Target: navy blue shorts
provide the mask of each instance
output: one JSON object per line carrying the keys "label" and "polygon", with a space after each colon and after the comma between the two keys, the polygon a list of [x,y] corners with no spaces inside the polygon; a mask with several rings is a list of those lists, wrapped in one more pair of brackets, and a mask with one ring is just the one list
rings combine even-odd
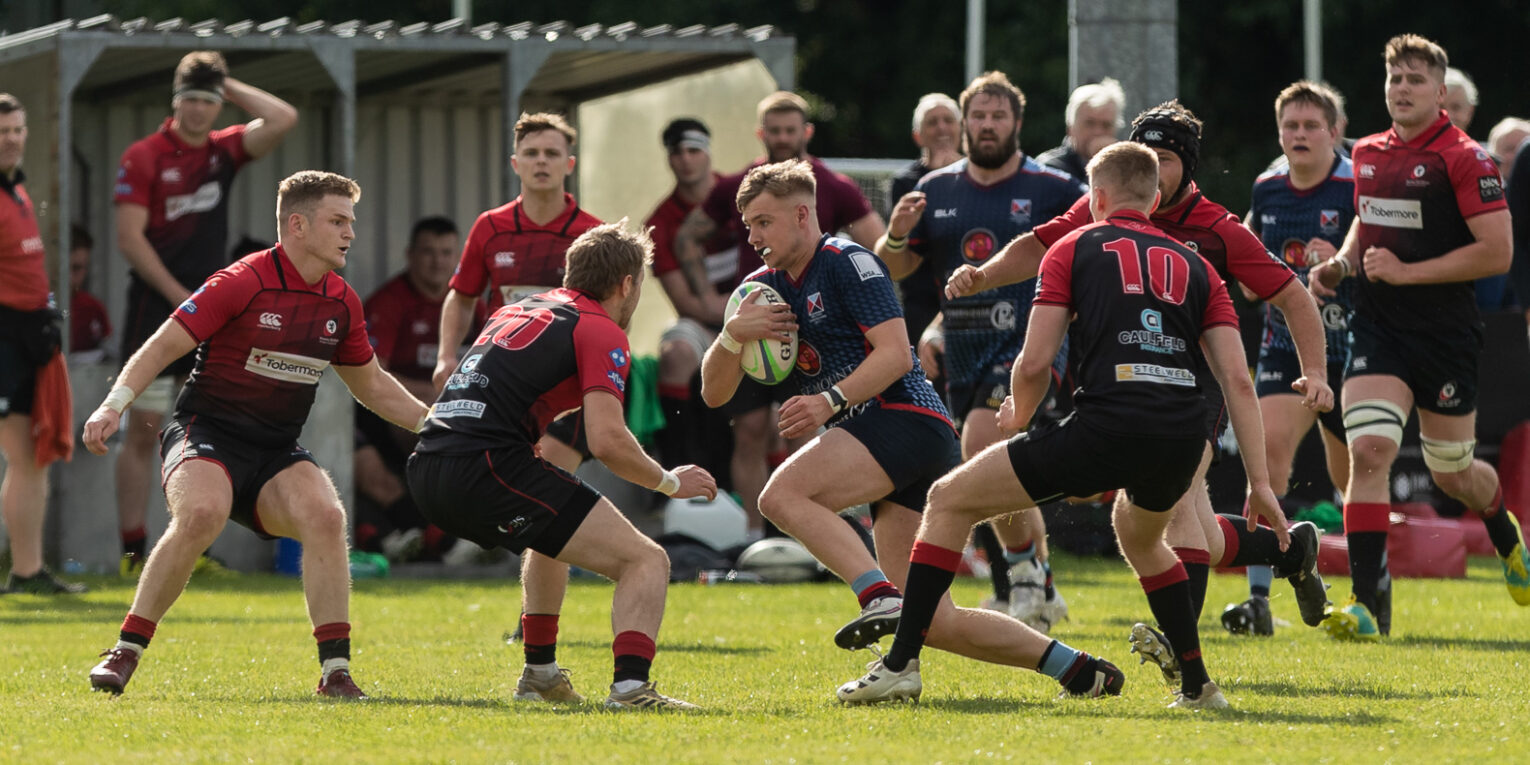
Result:
{"label": "navy blue shorts", "polygon": [[935,417],[915,412],[878,407],[867,410],[833,426],[842,430],[863,444],[894,485],[894,490],[878,501],[887,501],[918,512],[923,512],[929,491],[934,482],[960,464],[960,447],[953,426]]}
{"label": "navy blue shorts", "polygon": [[[1258,359],[1256,378],[1256,393],[1258,397],[1284,394],[1297,395],[1290,385],[1302,376],[1299,358],[1293,350],[1262,346]],[[1318,421],[1325,430],[1341,440],[1345,437],[1342,412],[1337,404],[1331,411],[1318,414]],[[1328,382],[1331,388],[1338,390],[1344,375],[1345,362],[1330,360],[1327,368]]]}
{"label": "navy blue shorts", "polygon": [[535,456],[530,445],[516,445],[464,455],[415,452],[408,460],[407,474],[410,491],[423,517],[449,534],[470,540],[486,548],[503,547],[521,555],[527,547],[550,557],[558,556],[602,495],[573,475]]}
{"label": "navy blue shorts", "polygon": [[1011,375],[1013,359],[1007,362],[991,365],[983,372],[967,383],[961,384],[954,384],[948,381],[946,388],[947,407],[956,423],[963,423],[973,408],[984,408],[997,411],[1011,391]]}
{"label": "navy blue shorts", "polygon": [[1072,416],[1061,422],[1034,427],[1008,440],[1008,456],[1018,479],[1037,506],[1066,497],[1085,497],[1116,489],[1123,489],[1133,504],[1155,512],[1168,511],[1189,490],[1204,449],[1204,441],[1198,438],[1175,438],[1120,435],[1093,429]]}
{"label": "navy blue shorts", "polygon": [[309,452],[295,441],[280,447],[265,447],[253,444],[246,438],[233,435],[215,426],[204,418],[193,417],[173,419],[161,432],[162,484],[167,484],[176,468],[190,460],[204,460],[220,465],[224,470],[234,492],[230,520],[248,528],[264,539],[279,538],[267,532],[260,522],[256,510],[259,494],[265,484],[286,468],[301,462],[317,463]]}
{"label": "navy blue shorts", "polygon": [[1478,362],[1483,346],[1483,330],[1479,327],[1443,328],[1431,335],[1396,331],[1383,327],[1356,313],[1351,319],[1351,349],[1345,379],[1366,375],[1385,375],[1399,378],[1410,388],[1418,408],[1446,415],[1465,415],[1474,412],[1478,389]]}

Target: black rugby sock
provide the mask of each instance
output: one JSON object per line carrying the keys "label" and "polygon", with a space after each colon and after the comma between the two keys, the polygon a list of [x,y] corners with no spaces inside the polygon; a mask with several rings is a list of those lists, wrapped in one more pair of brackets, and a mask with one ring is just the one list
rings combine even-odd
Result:
{"label": "black rugby sock", "polygon": [[1179,660],[1182,677],[1182,691],[1188,695],[1198,696],[1209,677],[1202,658],[1196,621],[1191,602],[1187,574],[1184,564],[1177,564],[1170,569],[1154,576],[1139,578],[1147,597],[1151,612]]}
{"label": "black rugby sock", "polygon": [[951,550],[916,540],[912,549],[902,611],[891,649],[883,661],[883,665],[894,672],[902,672],[910,660],[918,658],[927,636],[929,627],[941,599],[953,582],[961,557],[961,550]]}

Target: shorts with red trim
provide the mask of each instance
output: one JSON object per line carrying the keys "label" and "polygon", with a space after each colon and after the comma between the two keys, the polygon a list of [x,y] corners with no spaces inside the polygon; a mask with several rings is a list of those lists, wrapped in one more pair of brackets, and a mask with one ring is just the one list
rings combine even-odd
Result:
{"label": "shorts with red trim", "polygon": [[472,541],[485,548],[503,547],[521,555],[527,548],[556,558],[602,496],[575,476],[535,456],[530,445],[517,445],[463,455],[415,452],[408,460],[407,475],[411,493],[423,516],[449,534]]}
{"label": "shorts with red trim", "polygon": [[257,500],[264,485],[287,467],[302,462],[317,464],[310,452],[295,442],[279,447],[261,446],[221,430],[205,418],[191,417],[173,419],[161,432],[162,484],[167,484],[174,471],[189,460],[205,460],[222,467],[233,490],[233,502],[230,513],[231,520],[252,530],[263,539],[277,539],[263,528],[256,512]]}

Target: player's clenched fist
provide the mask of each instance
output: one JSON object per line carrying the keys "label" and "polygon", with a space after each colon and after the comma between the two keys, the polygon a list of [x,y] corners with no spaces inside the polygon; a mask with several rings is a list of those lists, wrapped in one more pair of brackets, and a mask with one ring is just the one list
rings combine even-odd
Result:
{"label": "player's clenched fist", "polygon": [[120,427],[120,413],[103,404],[94,411],[85,424],[83,432],[83,441],[88,450],[93,454],[100,456],[107,453],[106,440],[112,436]]}
{"label": "player's clenched fist", "polygon": [[955,299],[974,294],[983,290],[985,276],[982,271],[972,266],[964,264],[956,269],[949,278],[945,288],[945,295],[947,299]]}

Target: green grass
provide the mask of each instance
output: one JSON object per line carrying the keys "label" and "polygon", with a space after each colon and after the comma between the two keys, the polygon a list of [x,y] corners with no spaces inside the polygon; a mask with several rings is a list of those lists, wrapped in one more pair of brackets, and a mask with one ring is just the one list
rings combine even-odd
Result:
{"label": "green grass", "polygon": [[[1338,644],[1314,630],[1288,626],[1269,639],[1234,638],[1222,632],[1216,617],[1224,603],[1243,599],[1242,578],[1214,575],[1202,630],[1208,665],[1235,709],[1226,713],[1186,713],[1164,708],[1170,699],[1157,671],[1128,661],[1126,633],[1148,611],[1141,591],[1120,561],[1066,559],[1057,561],[1058,580],[1073,613],[1054,636],[1119,663],[1129,676],[1122,699],[1056,700],[1057,684],[1031,672],[987,665],[937,652],[925,653],[922,704],[845,709],[832,700],[835,685],[858,676],[870,655],[836,650],[830,635],[855,610],[843,585],[672,587],[654,675],[661,690],[705,707],[695,715],[611,714],[597,709],[610,678],[609,584],[575,581],[562,620],[559,659],[591,702],[573,710],[511,702],[521,656],[502,639],[519,611],[515,582],[358,581],[353,601],[355,677],[374,698],[366,704],[331,703],[312,696],[318,667],[297,581],[254,575],[195,582],[166,620],[125,696],[90,694],[86,675],[98,652],[111,644],[133,591],[127,583],[100,579],[90,594],[75,598],[0,596],[0,762],[102,762],[132,754],[170,761],[563,762],[1036,762],[1380,762],[1525,761],[1524,715],[1530,668],[1530,609],[1516,608],[1506,594],[1495,561],[1473,561],[1468,580],[1403,580],[1397,586],[1393,638],[1381,645]],[[1277,581],[1276,616],[1297,620],[1289,588]],[[954,594],[970,605],[984,595],[982,582],[961,579]],[[1335,580],[1334,593],[1348,593],[1348,581]]]}

